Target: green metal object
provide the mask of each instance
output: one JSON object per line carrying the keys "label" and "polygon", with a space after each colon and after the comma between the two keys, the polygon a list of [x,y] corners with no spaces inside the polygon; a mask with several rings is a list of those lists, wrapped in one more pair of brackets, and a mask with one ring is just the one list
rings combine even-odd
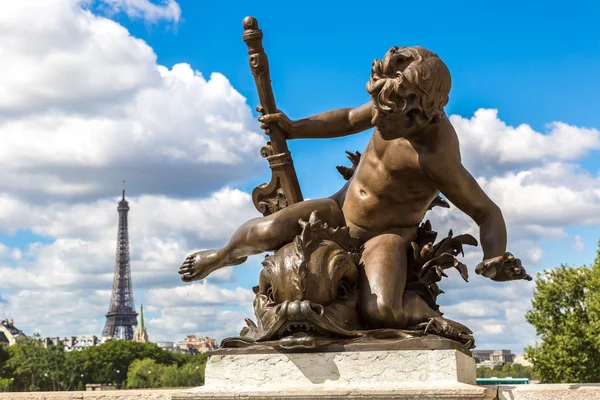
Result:
{"label": "green metal object", "polygon": [[494,377],[490,378],[476,378],[476,385],[499,385],[520,384],[529,384],[529,378],[497,378]]}

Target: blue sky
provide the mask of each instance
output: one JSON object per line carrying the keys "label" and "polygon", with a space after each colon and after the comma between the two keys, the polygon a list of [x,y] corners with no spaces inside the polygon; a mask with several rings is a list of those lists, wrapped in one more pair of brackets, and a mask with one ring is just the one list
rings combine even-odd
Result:
{"label": "blue sky", "polygon": [[[122,179],[126,179],[131,207],[130,218],[132,265],[136,304],[143,300],[151,340],[175,340],[190,332],[221,338],[238,332],[244,317],[251,316],[252,287],[257,281],[259,255],[242,266],[226,269],[201,284],[180,283],[176,270],[188,252],[221,245],[242,221],[257,216],[248,193],[271,177],[266,162],[257,155],[264,139],[256,121],[257,93],[248,66],[241,22],[247,14],[257,17],[264,34],[277,106],[294,119],[337,108],[358,106],[370,100],[365,89],[373,58],[381,58],[391,46],[419,45],[437,52],[452,72],[453,84],[447,111],[459,135],[465,165],[504,211],[509,231],[509,250],[523,259],[529,273],[559,265],[592,263],[600,236],[600,118],[596,108],[600,84],[600,37],[596,21],[600,6],[590,1],[568,6],[557,2],[450,2],[391,4],[344,2],[303,2],[285,6],[277,2],[237,2],[93,0],[56,0],[53,4],[26,0],[0,5],[0,53],[5,61],[0,68],[0,156],[6,167],[0,178],[0,298],[0,318],[14,318],[25,332],[39,331],[43,336],[100,334],[112,284],[117,215],[116,208]],[[517,352],[535,340],[535,333],[522,317],[529,306],[533,285],[523,282],[496,284],[475,276],[465,285],[453,276],[443,285],[442,311],[472,328],[480,348],[510,348]],[[305,198],[329,196],[344,183],[334,166],[347,163],[344,150],[364,150],[370,131],[345,138],[289,142]],[[456,209],[428,214],[441,236],[449,229],[477,234],[477,228]],[[465,259],[472,272],[481,255],[475,250]],[[30,24],[31,17],[45,23]]]}
{"label": "blue sky", "polygon": [[166,29],[123,19],[119,20],[137,37],[142,38],[155,49],[160,64],[169,65],[179,62],[188,62],[205,74],[215,71],[223,73],[241,93],[256,103],[252,78],[248,73],[244,55],[245,45],[240,39],[241,21],[246,14],[256,16],[265,34],[265,45],[271,58],[273,83],[278,102],[292,116],[302,116],[340,105],[353,105],[368,100],[364,88],[372,58],[381,57],[392,45],[420,45],[435,50],[450,67],[453,77],[453,87],[448,112],[469,115],[479,108],[499,108],[505,121],[513,125],[527,122],[537,129],[554,120],[586,126],[598,126],[598,116],[585,106],[595,100],[600,84],[593,74],[600,68],[600,45],[595,27],[599,6],[593,2],[577,2],[577,7],[566,7],[560,2],[504,2],[500,3],[465,2],[434,2],[424,7],[419,3],[407,3],[398,8],[388,7],[369,15],[362,2],[305,2],[297,6],[282,5],[278,2],[264,2],[259,6],[234,1],[216,5],[193,1],[181,1],[183,23],[175,28]]}
{"label": "blue sky", "polygon": [[[410,3],[369,11],[364,2],[306,2],[283,5],[277,1],[255,4],[242,1],[217,4],[183,0],[179,2],[183,11],[181,24],[175,26],[149,25],[123,17],[117,20],[128,28],[134,36],[142,38],[157,52],[159,64],[168,65],[186,61],[206,76],[213,72],[223,73],[252,106],[259,104],[254,83],[248,68],[245,45],[241,39],[241,20],[248,15],[256,16],[265,35],[264,45],[270,59],[272,83],[278,107],[294,119],[336,108],[358,106],[369,100],[365,87],[373,58],[381,58],[390,47],[396,45],[417,45],[429,48],[438,53],[450,68],[453,82],[447,113],[470,116],[479,108],[498,108],[500,119],[512,126],[527,124],[542,133],[550,122],[559,121],[582,127],[600,127],[600,114],[595,111],[600,90],[600,35],[596,27],[600,6],[594,2],[577,2],[577,7],[566,7],[560,2],[531,2],[505,1],[500,3],[467,1],[452,2]],[[310,198],[328,196],[343,183],[334,166],[347,163],[343,150],[363,150],[370,136],[370,131],[357,136],[326,141],[301,140],[290,143],[304,195]],[[579,229],[588,246],[584,253],[571,254],[563,248],[554,253],[556,243],[546,248],[552,254],[551,263],[590,263],[595,254],[595,242],[600,236],[600,227]],[[600,170],[598,152],[577,160],[593,175]],[[269,177],[266,169],[264,174],[236,185],[247,192]],[[327,160],[324,169],[320,160]]]}

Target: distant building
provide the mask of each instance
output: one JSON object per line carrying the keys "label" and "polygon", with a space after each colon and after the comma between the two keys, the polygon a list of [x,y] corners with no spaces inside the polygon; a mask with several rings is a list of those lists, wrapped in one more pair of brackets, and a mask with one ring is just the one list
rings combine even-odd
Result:
{"label": "distant building", "polygon": [[156,343],[160,348],[171,352],[185,354],[192,354],[205,353],[209,351],[216,350],[218,347],[217,340],[207,337],[198,337],[195,335],[188,335],[185,340],[176,342],[166,341],[161,341]]}
{"label": "distant building", "polygon": [[502,365],[508,363],[513,363],[515,359],[515,354],[513,354],[511,350],[472,350],[472,354],[475,361],[478,366],[487,366]]}
{"label": "distant building", "polygon": [[140,311],[140,313],[138,317],[138,324],[134,333],[133,337],[133,341],[144,343],[148,343],[148,336],[144,323],[143,308],[143,304],[141,304]]}
{"label": "distant building", "polygon": [[217,340],[207,337],[200,337],[200,338],[195,335],[188,335],[185,341],[181,341],[176,344],[181,349],[187,350],[191,353],[205,353],[209,351],[216,350],[218,347]]}
{"label": "distant building", "polygon": [[515,364],[519,364],[525,366],[532,367],[533,365],[531,362],[525,359],[524,355],[520,355],[516,357],[515,356],[514,362]]}
{"label": "distant building", "polygon": [[497,364],[513,363],[515,358],[515,354],[513,354],[511,350],[496,350],[491,354],[490,359],[492,363]]}
{"label": "distant building", "polygon": [[43,343],[45,347],[52,345],[56,345],[63,346],[65,351],[77,351],[81,350],[98,345],[105,342],[107,340],[104,338],[99,338],[95,336],[72,336],[68,338],[66,337],[62,338],[58,337],[52,337],[54,338],[47,337],[43,339]]}
{"label": "distant building", "polygon": [[158,347],[164,350],[169,351],[174,353],[185,354],[189,354],[189,350],[187,348],[183,349],[178,346],[175,342],[165,341],[161,341],[156,343]]}
{"label": "distant building", "polygon": [[494,350],[471,350],[472,355],[477,365],[478,364],[479,364],[486,361],[490,361],[490,357]]}
{"label": "distant building", "polygon": [[15,344],[20,340],[21,340],[27,337],[22,331],[15,327],[14,320],[10,320],[6,319],[1,321],[0,326],[0,344],[11,346]]}
{"label": "distant building", "polygon": [[119,388],[115,385],[109,384],[86,384],[86,391],[103,391],[112,390],[116,390]]}

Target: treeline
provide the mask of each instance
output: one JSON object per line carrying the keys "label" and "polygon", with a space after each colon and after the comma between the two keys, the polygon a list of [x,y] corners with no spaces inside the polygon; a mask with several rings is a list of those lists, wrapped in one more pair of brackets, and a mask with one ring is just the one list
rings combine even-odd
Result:
{"label": "treeline", "polygon": [[477,368],[476,374],[477,378],[509,378],[507,377],[516,378],[527,378],[531,380],[535,380],[536,378],[535,374],[532,368],[528,366],[524,366],[520,364],[516,363],[507,363],[503,365],[496,365],[492,368],[483,366]]}
{"label": "treeline", "polygon": [[84,390],[87,383],[113,384],[121,388],[189,387],[202,385],[204,381],[204,374],[207,358],[205,354],[191,355],[173,353],[162,349],[152,343],[140,343],[129,341],[111,341],[79,351],[66,352],[62,346],[53,346],[44,347],[39,337],[26,338],[10,348],[0,345],[0,391],[57,391]]}

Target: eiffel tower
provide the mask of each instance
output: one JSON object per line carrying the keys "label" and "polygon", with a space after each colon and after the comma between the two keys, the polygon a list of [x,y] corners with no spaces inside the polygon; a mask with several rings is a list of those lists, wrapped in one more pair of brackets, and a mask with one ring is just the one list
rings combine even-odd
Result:
{"label": "eiffel tower", "polygon": [[117,244],[114,277],[111,299],[102,336],[106,338],[125,340],[133,340],[134,328],[137,325],[137,313],[134,305],[129,254],[128,223],[128,217],[129,205],[125,198],[125,189],[123,189],[122,196],[117,208],[119,216]]}

